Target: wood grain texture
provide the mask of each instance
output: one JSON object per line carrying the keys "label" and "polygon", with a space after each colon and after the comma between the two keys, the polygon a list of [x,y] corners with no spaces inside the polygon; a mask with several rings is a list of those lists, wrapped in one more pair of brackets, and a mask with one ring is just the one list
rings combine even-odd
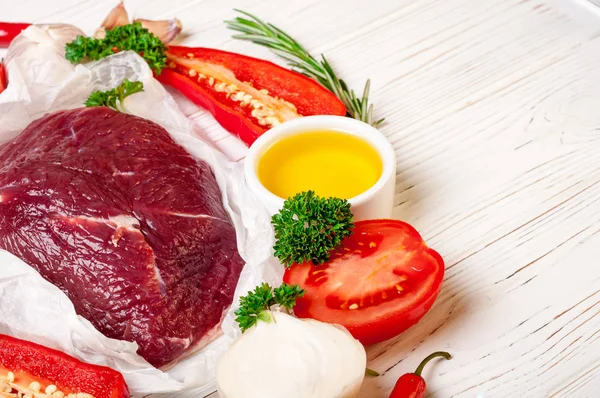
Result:
{"label": "wood grain texture", "polygon": [[[397,338],[369,348],[369,366],[384,375],[365,382],[360,398],[384,398],[400,374],[414,370],[418,362],[432,351],[443,349],[452,352],[454,360],[434,363],[426,371],[430,397],[541,397],[600,398],[600,9],[598,0],[416,0],[288,1],[284,7],[279,1],[185,0],[133,0],[127,4],[136,16],[155,18],[178,16],[186,28],[185,44],[215,47],[275,60],[266,50],[232,39],[221,20],[234,17],[233,7],[249,10],[287,30],[316,54],[324,51],[342,76],[359,90],[366,78],[372,78],[372,97],[378,115],[388,119],[382,130],[397,151],[398,167],[395,216],[414,225],[447,262],[445,283],[435,307],[419,324]],[[91,33],[114,3],[91,0],[0,0],[1,19],[74,23]],[[243,157],[244,147],[195,106],[181,98],[182,106],[234,160]]]}

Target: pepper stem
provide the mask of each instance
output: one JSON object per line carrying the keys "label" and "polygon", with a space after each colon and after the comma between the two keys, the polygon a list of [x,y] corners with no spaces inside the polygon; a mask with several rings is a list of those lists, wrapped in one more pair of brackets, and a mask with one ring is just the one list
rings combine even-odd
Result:
{"label": "pepper stem", "polygon": [[369,368],[366,368],[365,373],[366,376],[376,377],[380,376],[380,373],[376,371]]}
{"label": "pepper stem", "polygon": [[438,351],[431,354],[424,359],[419,365],[414,373],[416,375],[420,377],[423,370],[429,361],[437,357],[443,357],[448,360],[449,360],[453,357],[447,352]]}

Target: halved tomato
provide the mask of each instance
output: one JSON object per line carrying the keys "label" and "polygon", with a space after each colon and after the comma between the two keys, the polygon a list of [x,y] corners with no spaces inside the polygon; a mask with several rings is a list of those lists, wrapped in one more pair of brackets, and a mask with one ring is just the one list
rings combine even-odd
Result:
{"label": "halved tomato", "polygon": [[311,263],[297,264],[286,270],[283,280],[289,284],[299,284],[307,293],[297,301],[294,311],[297,316],[343,325],[349,330],[352,335],[364,344],[374,344],[398,335],[419,321],[432,306],[439,292],[444,276],[444,263],[442,257],[435,251],[427,246],[417,231],[409,224],[396,220],[370,220],[356,222],[353,234],[343,242],[342,247],[333,253],[329,262],[316,267]]}

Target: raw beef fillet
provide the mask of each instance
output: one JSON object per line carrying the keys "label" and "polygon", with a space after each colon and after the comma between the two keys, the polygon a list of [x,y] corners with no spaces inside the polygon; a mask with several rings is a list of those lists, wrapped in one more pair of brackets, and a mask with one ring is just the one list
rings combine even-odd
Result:
{"label": "raw beef fillet", "polygon": [[43,277],[66,293],[73,303],[78,314],[89,320],[104,336],[139,343],[138,353],[156,368],[170,363],[194,348],[219,325],[225,310],[230,306],[243,262],[238,253],[234,227],[221,202],[221,194],[211,170],[205,162],[196,160],[173,141],[164,129],[150,121],[104,108],[85,108],[54,113],[31,123],[16,139],[0,148],[0,247],[21,258],[37,270]]}

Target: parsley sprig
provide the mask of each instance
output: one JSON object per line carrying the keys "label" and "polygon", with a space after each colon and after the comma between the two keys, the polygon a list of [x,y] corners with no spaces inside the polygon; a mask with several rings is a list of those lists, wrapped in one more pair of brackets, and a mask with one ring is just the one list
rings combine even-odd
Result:
{"label": "parsley sprig", "polygon": [[120,51],[132,50],[139,54],[146,60],[150,67],[159,75],[165,67],[167,62],[166,47],[162,41],[142,26],[139,22],[106,30],[106,37],[102,39],[97,39],[80,35],[72,42],[67,44],[65,50],[65,58],[74,63],[86,62],[86,60],[99,60]]}
{"label": "parsley sprig", "polygon": [[259,321],[271,322],[271,315],[267,312],[273,305],[278,305],[288,311],[291,311],[296,304],[296,300],[304,295],[305,291],[297,285],[282,284],[279,288],[272,288],[268,283],[264,283],[256,287],[254,291],[250,291],[247,295],[240,298],[240,308],[235,311],[236,319],[243,333]]}
{"label": "parsley sprig", "polygon": [[240,32],[232,37],[237,39],[250,41],[254,43],[268,48],[274,53],[287,61],[288,65],[297,71],[316,80],[336,95],[346,106],[348,116],[363,121],[376,127],[382,123],[385,119],[373,119],[373,105],[369,103],[370,80],[367,80],[361,97],[357,97],[356,93],[348,87],[346,83],[338,77],[323,54],[320,60],[316,59],[294,39],[288,34],[272,24],[263,21],[250,13],[235,9],[240,13],[249,18],[239,17],[225,22],[229,29]]}
{"label": "parsley sprig", "polygon": [[121,105],[125,98],[133,94],[144,91],[143,88],[143,83],[138,81],[132,82],[126,79],[118,86],[112,90],[104,91],[96,91],[91,94],[85,102],[85,107],[90,107],[103,106],[111,108],[118,111],[121,111],[117,104],[117,100]]}
{"label": "parsley sprig", "polygon": [[274,246],[275,255],[282,263],[288,267],[295,263],[304,263],[311,260],[314,265],[322,264],[330,259],[330,252],[339,246],[343,239],[351,235],[353,226],[353,216],[350,210],[350,205],[347,200],[336,198],[323,198],[316,196],[312,190],[300,193],[284,202],[283,207],[278,214],[273,215],[272,222],[275,232],[276,242]]}

